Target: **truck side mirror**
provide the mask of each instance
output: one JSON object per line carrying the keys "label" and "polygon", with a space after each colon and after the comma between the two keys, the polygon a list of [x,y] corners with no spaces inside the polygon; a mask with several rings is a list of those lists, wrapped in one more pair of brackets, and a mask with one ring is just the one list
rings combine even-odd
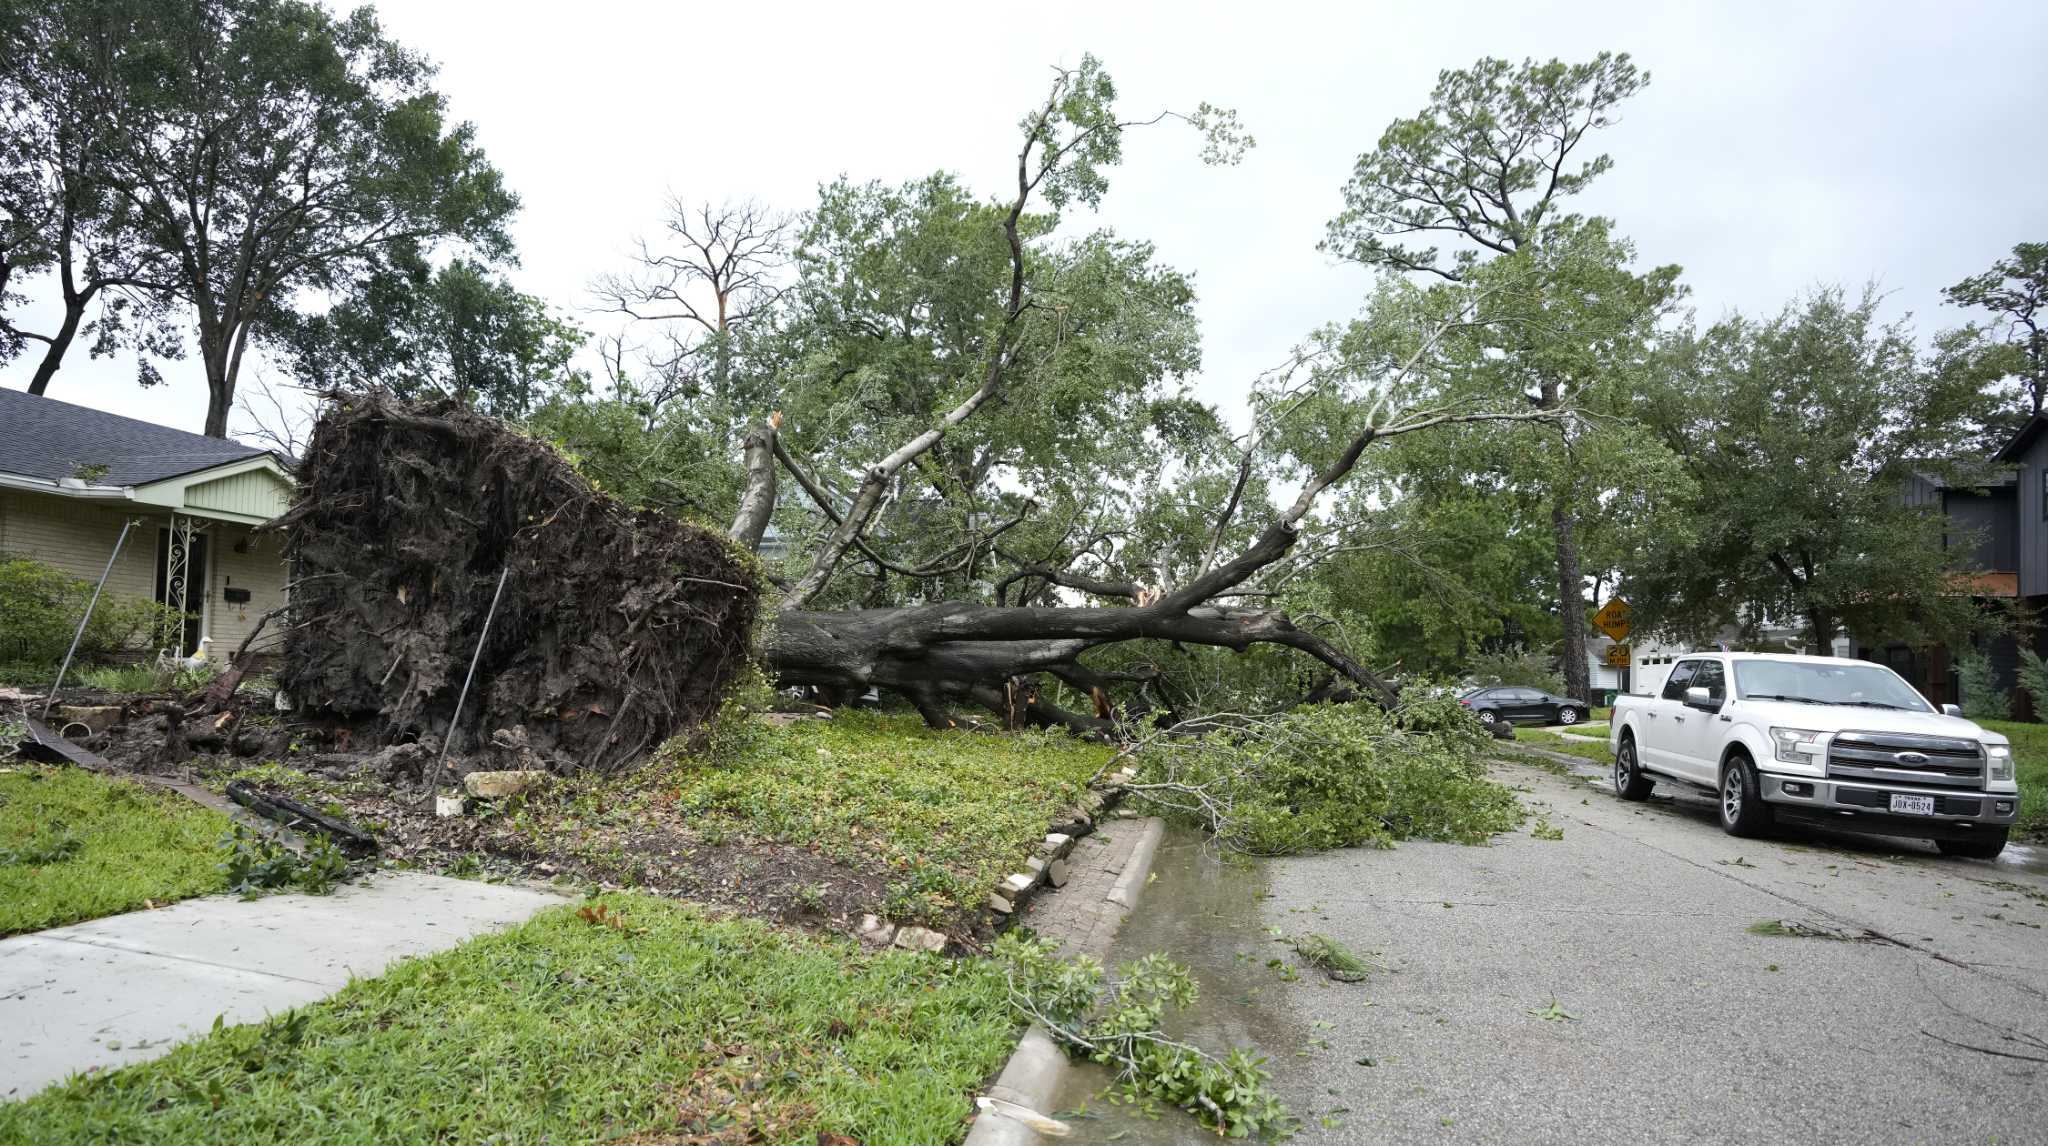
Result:
{"label": "truck side mirror", "polygon": [[1952,703],[1945,703],[1941,706],[1941,710],[1944,715],[1952,717],[1963,717],[1963,711],[1959,705]]}
{"label": "truck side mirror", "polygon": [[1686,689],[1684,695],[1684,704],[1688,707],[1709,711],[1718,711],[1720,707],[1719,702],[1715,701],[1706,687],[1694,686]]}

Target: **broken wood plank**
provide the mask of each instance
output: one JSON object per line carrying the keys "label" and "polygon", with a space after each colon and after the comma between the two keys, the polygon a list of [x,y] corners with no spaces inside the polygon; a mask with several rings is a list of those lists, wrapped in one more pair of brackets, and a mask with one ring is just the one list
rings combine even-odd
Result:
{"label": "broken wood plank", "polygon": [[226,787],[227,796],[238,804],[288,827],[310,827],[325,834],[346,850],[364,853],[376,851],[379,846],[374,835],[353,825],[284,796],[261,793],[245,780],[233,780]]}

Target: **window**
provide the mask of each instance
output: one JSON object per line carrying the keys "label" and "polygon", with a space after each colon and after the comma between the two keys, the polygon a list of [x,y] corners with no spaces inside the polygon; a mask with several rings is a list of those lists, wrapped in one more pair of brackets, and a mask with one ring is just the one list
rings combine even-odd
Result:
{"label": "window", "polygon": [[1703,687],[1707,689],[1711,700],[1719,702],[1725,699],[1725,677],[1722,663],[1718,661],[1699,662],[1699,667],[1689,683],[1688,687]]}
{"label": "window", "polygon": [[1682,700],[1684,692],[1700,662],[1687,660],[1675,665],[1668,676],[1661,694],[1663,699]]}

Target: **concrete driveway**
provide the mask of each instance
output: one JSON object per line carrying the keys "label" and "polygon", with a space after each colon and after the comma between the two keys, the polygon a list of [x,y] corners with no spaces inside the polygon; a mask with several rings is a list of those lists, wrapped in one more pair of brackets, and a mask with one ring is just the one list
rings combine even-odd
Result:
{"label": "concrete driveway", "polygon": [[[1606,785],[1514,764],[1498,772],[1563,839],[1536,839],[1529,826],[1484,848],[1411,842],[1391,851],[1347,851],[1262,864],[1263,886],[1243,885],[1241,914],[1206,900],[1227,892],[1192,845],[1162,853],[1160,888],[1177,881],[1199,909],[1164,919],[1177,897],[1154,889],[1118,944],[1119,959],[1160,946],[1196,963],[1208,997],[1190,1032],[1203,1039],[1258,1042],[1309,1142],[1632,1143],[2047,1143],[2048,1133],[2048,868],[2031,849],[2011,849],[2012,863],[1946,860],[1920,845],[1806,833],[1763,842],[1724,836],[1705,797],[1659,795],[1648,805],[1621,803]],[[1338,985],[1303,966],[1296,982],[1266,961],[1292,955],[1263,930],[1324,933],[1387,966],[1364,984]],[[1097,1141],[1129,1128],[1120,1141],[1200,1141],[1184,1119],[1137,1129],[1111,1119],[1081,1132]],[[1759,935],[1751,927],[1784,923],[1843,938]]]}

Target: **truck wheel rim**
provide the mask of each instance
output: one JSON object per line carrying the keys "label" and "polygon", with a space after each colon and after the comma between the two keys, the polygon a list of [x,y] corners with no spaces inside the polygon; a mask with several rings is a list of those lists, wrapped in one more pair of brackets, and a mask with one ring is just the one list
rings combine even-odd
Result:
{"label": "truck wheel rim", "polygon": [[1614,784],[1618,794],[1624,791],[1628,785],[1633,768],[1630,758],[1631,749],[1625,745],[1617,754],[1614,766]]}
{"label": "truck wheel rim", "polygon": [[1722,802],[1724,819],[1731,824],[1738,821],[1742,808],[1742,787],[1740,773],[1736,767],[1731,766],[1727,771],[1723,784]]}

